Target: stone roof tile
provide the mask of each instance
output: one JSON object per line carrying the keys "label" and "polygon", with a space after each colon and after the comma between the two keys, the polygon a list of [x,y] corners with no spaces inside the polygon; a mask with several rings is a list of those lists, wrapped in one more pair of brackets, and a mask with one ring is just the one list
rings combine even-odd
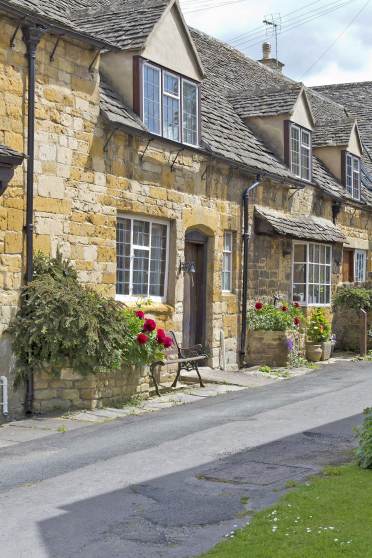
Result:
{"label": "stone roof tile", "polygon": [[228,97],[235,110],[242,119],[259,116],[273,116],[285,114],[289,114],[293,111],[294,107],[302,88],[302,84],[285,84],[284,87],[266,90],[256,89],[253,91],[244,91],[237,93],[233,93]]}
{"label": "stone roof tile", "polygon": [[257,226],[257,230],[263,234],[272,234],[304,240],[310,240],[321,241],[331,243],[341,243],[345,242],[346,238],[340,229],[330,221],[326,219],[314,216],[296,215],[289,214],[255,205],[255,218]]}

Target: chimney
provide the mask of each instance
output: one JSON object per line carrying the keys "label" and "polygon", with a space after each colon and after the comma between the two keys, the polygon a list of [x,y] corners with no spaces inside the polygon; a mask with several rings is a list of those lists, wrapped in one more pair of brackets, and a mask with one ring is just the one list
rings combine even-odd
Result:
{"label": "chimney", "polygon": [[281,62],[275,58],[272,57],[272,52],[271,54],[272,49],[271,44],[268,42],[264,42],[262,46],[263,53],[263,57],[259,62],[279,73],[282,73],[282,70],[285,65]]}

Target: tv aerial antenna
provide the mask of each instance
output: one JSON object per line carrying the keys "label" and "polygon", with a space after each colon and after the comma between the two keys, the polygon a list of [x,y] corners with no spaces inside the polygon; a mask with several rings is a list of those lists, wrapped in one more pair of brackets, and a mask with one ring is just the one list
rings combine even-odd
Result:
{"label": "tv aerial antenna", "polygon": [[264,18],[263,22],[266,27],[266,37],[274,36],[275,42],[275,58],[278,65],[278,36],[282,29],[282,18],[280,13],[276,14],[270,14]]}

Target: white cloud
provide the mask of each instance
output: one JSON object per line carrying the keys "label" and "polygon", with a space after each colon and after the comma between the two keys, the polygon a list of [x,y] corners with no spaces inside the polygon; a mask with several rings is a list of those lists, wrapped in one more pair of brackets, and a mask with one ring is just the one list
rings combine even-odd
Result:
{"label": "white cloud", "polygon": [[358,68],[346,70],[340,67],[337,61],[328,62],[319,65],[319,71],[307,79],[305,79],[305,83],[310,86],[331,84],[336,83],[344,83],[371,80],[372,76],[372,48],[365,55],[365,66]]}

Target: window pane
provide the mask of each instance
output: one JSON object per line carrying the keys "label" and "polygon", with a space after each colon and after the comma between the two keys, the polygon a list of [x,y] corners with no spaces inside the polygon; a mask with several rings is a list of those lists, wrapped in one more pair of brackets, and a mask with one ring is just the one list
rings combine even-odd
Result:
{"label": "window pane", "polygon": [[180,137],[179,128],[180,101],[170,96],[164,95],[163,100],[163,131],[164,137],[175,141],[179,141]]}
{"label": "window pane", "polygon": [[195,85],[186,81],[183,81],[183,142],[193,145],[197,145],[198,141],[198,121],[197,111],[198,97],[198,87]]}
{"label": "window pane", "polygon": [[222,262],[222,291],[232,291],[232,243],[233,235],[229,230],[224,233],[224,248]]}
{"label": "window pane", "polygon": [[133,268],[133,286],[132,291],[133,295],[140,296],[148,296],[148,280],[149,258],[149,250],[134,249]]}
{"label": "window pane", "polygon": [[149,131],[156,134],[160,134],[161,130],[160,121],[160,70],[154,67],[144,64],[144,71],[143,95],[144,101],[144,122]]}
{"label": "window pane", "polygon": [[129,295],[130,281],[130,250],[131,228],[131,221],[127,219],[121,219],[117,224],[117,294],[124,295]]}
{"label": "window pane", "polygon": [[353,190],[353,174],[352,161],[352,157],[349,155],[347,155],[346,160],[346,186],[347,192],[351,194],[352,196]]}
{"label": "window pane", "polygon": [[306,285],[304,284],[294,284],[293,289],[293,300],[294,302],[298,302],[305,303],[306,301]]}
{"label": "window pane", "polygon": [[331,264],[331,248],[330,246],[326,246],[326,262],[327,264]]}
{"label": "window pane", "polygon": [[227,251],[231,252],[232,250],[232,233],[228,232],[227,231],[224,235],[224,250]]}
{"label": "window pane", "polygon": [[294,283],[306,283],[306,264],[295,264],[294,266],[294,270],[293,277]]}
{"label": "window pane", "polygon": [[325,264],[326,258],[326,248],[325,246],[321,246],[319,247],[320,259],[320,263]]}
{"label": "window pane", "polygon": [[148,222],[139,221],[135,220],[133,223],[133,245],[138,246],[149,247],[150,229],[150,223]]}
{"label": "window pane", "polygon": [[291,128],[291,147],[290,145],[291,153],[291,170],[296,176],[300,176],[300,129],[292,125]]}
{"label": "window pane", "polygon": [[161,297],[165,295],[164,291],[165,287],[166,260],[167,238],[167,229],[166,225],[156,224],[152,224],[151,243],[150,277],[150,287],[149,292],[151,296],[157,296]]}
{"label": "window pane", "polygon": [[175,96],[179,97],[179,78],[176,76],[165,71],[164,76],[164,92]]}
{"label": "window pane", "polygon": [[294,247],[294,261],[297,262],[302,263],[306,263],[306,252],[307,246],[304,244],[295,244]]}

